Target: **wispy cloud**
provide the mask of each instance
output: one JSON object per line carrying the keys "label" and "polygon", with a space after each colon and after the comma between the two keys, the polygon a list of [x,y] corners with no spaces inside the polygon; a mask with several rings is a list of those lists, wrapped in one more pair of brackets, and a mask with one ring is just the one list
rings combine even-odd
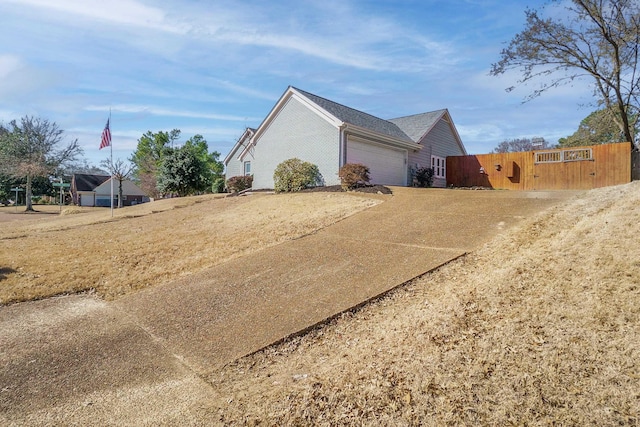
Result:
{"label": "wispy cloud", "polygon": [[164,11],[156,7],[151,7],[134,0],[111,0],[107,2],[100,0],[57,0],[53,1],[47,0],[4,0],[8,2],[13,2],[23,6],[30,6],[42,10],[56,11],[61,13],[77,15],[91,20],[108,22],[113,24],[140,27],[176,33],[185,33],[189,28],[176,25],[168,19]]}
{"label": "wispy cloud", "polygon": [[487,75],[489,65],[497,60],[502,44],[518,32],[524,18],[525,0],[506,3],[498,0],[405,1],[379,0],[282,0],[271,2],[256,0],[185,1],[181,0],[0,0],[0,120],[16,119],[25,114],[37,114],[55,121],[63,128],[76,133],[88,155],[102,155],[95,146],[111,105],[119,151],[134,145],[146,130],[181,129],[186,139],[197,132],[220,147],[231,147],[246,126],[258,126],[289,84],[382,117],[393,117],[448,107],[463,138],[477,153],[492,149],[501,139],[538,133],[542,136],[575,126],[588,112],[569,111],[582,92],[587,100],[591,91],[583,86],[565,87],[524,106],[520,103],[528,87],[508,94],[503,89],[518,80],[515,73],[496,78]]}
{"label": "wispy cloud", "polygon": [[108,111],[125,113],[144,114],[159,116],[174,117],[205,119],[231,121],[236,121],[240,122],[250,120],[258,120],[255,118],[251,118],[239,116],[222,114],[198,112],[193,111],[177,110],[165,108],[140,105],[126,104],[117,104],[112,106],[98,105],[90,105],[84,108],[87,111],[93,111],[108,112]]}
{"label": "wispy cloud", "polygon": [[18,70],[23,67],[23,64],[19,57],[15,55],[8,55],[0,55],[0,80],[7,79],[10,75]]}

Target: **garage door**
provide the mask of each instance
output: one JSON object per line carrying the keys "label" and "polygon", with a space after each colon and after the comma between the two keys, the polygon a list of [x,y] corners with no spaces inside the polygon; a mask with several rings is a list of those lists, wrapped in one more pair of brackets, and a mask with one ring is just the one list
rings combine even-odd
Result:
{"label": "garage door", "polygon": [[357,141],[348,141],[347,148],[347,163],[360,163],[369,167],[370,171],[371,183],[376,184],[393,185],[402,186],[406,185],[406,168],[405,164],[406,154],[406,150],[395,149],[374,144],[365,143]]}
{"label": "garage door", "polygon": [[81,193],[80,196],[80,206],[94,206],[95,204],[95,194],[93,193]]}

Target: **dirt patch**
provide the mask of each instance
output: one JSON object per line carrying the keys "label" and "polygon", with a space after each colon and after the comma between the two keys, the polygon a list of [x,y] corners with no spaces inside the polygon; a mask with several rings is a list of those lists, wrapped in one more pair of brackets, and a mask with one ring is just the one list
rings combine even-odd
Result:
{"label": "dirt patch", "polygon": [[640,230],[640,182],[623,186],[594,190],[561,206],[549,210],[494,240],[477,252],[452,263],[359,310],[350,313],[306,335],[247,357],[208,377],[221,396],[202,409],[203,416],[214,417],[218,422],[263,425],[293,425],[313,423],[317,425],[373,424],[394,425],[634,425],[639,422],[640,406],[640,246],[636,243]]}
{"label": "dirt patch", "polygon": [[0,223],[12,222],[13,221],[29,221],[46,219],[47,216],[54,215],[58,214],[58,212],[42,211],[30,212],[24,212],[24,207],[22,210],[14,211],[9,210],[5,208],[0,210]]}
{"label": "dirt patch", "polygon": [[113,219],[109,209],[84,211],[73,215],[48,215],[35,221],[19,221],[16,226],[0,228],[0,256],[3,278],[0,284],[0,304],[26,300],[93,289],[106,298],[113,298],[136,290],[181,277],[272,245],[308,234],[380,202],[369,197],[330,193],[326,194],[286,194],[280,195],[256,194],[248,197],[224,198],[213,196],[174,199],[115,210]]}

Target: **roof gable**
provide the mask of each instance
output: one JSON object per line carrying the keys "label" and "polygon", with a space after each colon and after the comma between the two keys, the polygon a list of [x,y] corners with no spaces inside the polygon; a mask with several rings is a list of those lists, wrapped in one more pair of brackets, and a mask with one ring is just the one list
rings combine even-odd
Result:
{"label": "roof gable", "polygon": [[435,111],[397,118],[388,120],[394,123],[400,128],[416,142],[421,142],[425,137],[436,125],[440,120],[444,120],[448,125],[462,152],[466,154],[466,149],[463,143],[447,109],[442,109]]}
{"label": "roof gable", "polygon": [[72,178],[74,185],[75,191],[94,191],[94,189],[111,178],[107,175],[76,174],[74,174]]}
{"label": "roof gable", "polygon": [[413,141],[418,142],[429,132],[446,112],[446,109],[434,111],[391,119],[389,121],[395,124],[407,134]]}
{"label": "roof gable", "polygon": [[244,133],[240,137],[235,144],[231,150],[227,155],[223,161],[224,165],[227,166],[229,162],[233,157],[234,154],[242,147],[246,147],[250,142],[251,137],[255,134],[256,129],[247,127]]}

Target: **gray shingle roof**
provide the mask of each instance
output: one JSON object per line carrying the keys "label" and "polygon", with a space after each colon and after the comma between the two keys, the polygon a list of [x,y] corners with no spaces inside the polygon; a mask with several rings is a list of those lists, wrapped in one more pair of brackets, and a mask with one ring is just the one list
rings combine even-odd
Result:
{"label": "gray shingle roof", "polygon": [[419,142],[425,134],[436,122],[446,110],[445,109],[435,111],[397,118],[388,120],[395,124],[415,142]]}
{"label": "gray shingle roof", "polygon": [[105,182],[111,178],[110,176],[101,175],[81,174],[73,174],[73,180],[75,183],[75,191],[93,191],[97,187]]}
{"label": "gray shingle roof", "polygon": [[297,88],[293,88],[313,102],[318,105],[343,122],[371,130],[375,132],[393,137],[402,140],[416,142],[394,123],[337,103],[310,93]]}

